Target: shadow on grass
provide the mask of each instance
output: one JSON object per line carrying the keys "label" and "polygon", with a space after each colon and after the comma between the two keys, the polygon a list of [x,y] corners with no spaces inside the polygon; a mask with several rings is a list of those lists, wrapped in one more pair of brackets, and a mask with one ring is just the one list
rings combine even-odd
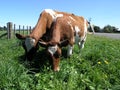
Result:
{"label": "shadow on grass", "polygon": [[[18,57],[19,62],[26,68],[30,71],[27,73],[35,73],[44,72],[45,68],[50,68],[47,70],[52,70],[53,69],[52,64],[52,60],[49,54],[48,55],[46,49],[41,49],[43,50],[39,50],[35,55],[32,61],[26,61],[25,59],[25,55],[24,54]],[[67,58],[67,53],[66,55],[67,51],[64,47],[62,50],[62,56],[60,57],[65,58]]]}
{"label": "shadow on grass", "polygon": [[25,60],[25,55],[24,54],[19,57],[18,58],[18,59],[21,64],[24,64],[22,65],[30,71],[27,73],[34,73],[43,72],[45,67],[47,67],[51,68],[52,64],[52,62],[51,58],[47,53],[45,49],[41,50],[39,50],[35,55],[32,61],[29,61]]}

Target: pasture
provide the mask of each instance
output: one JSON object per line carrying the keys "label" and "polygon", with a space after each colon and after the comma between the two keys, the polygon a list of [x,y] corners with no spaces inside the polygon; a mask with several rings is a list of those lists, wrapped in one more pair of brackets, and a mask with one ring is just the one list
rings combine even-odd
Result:
{"label": "pasture", "polygon": [[[74,48],[74,52],[73,55],[69,58],[65,58],[66,48],[63,48],[63,55],[61,56],[60,67],[61,68],[59,72],[53,72],[50,65],[49,64],[49,55],[48,57],[45,53],[45,49],[40,47],[33,61],[31,66],[26,62],[24,60],[24,51],[22,47],[20,46],[21,42],[15,38],[13,39],[8,40],[4,38],[5,37],[0,38],[0,89],[3,90],[118,90],[120,87],[120,40],[106,38],[104,37],[100,37],[92,35],[88,35],[87,40],[85,44],[85,48],[82,51],[81,55],[78,55],[78,49],[77,44]],[[1,30],[0,33],[2,33]]]}

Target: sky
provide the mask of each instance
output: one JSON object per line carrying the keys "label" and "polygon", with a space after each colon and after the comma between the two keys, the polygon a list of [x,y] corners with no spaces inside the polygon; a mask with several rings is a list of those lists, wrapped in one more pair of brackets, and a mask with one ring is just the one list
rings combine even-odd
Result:
{"label": "sky", "polygon": [[6,23],[9,22],[13,22],[13,24],[20,25],[26,25],[34,27],[36,24],[38,20],[40,13],[45,9],[52,9],[60,11],[68,12],[69,13],[73,13],[77,15],[82,16],[88,20],[91,18],[91,23],[102,28],[107,25],[111,25],[116,27],[119,28],[120,28],[120,0],[1,0],[0,3],[0,26],[6,26]]}

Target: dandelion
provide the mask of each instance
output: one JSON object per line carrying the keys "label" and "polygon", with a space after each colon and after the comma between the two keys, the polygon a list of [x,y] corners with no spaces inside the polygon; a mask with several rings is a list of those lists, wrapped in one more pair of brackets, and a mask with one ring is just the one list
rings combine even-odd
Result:
{"label": "dandelion", "polygon": [[99,64],[101,64],[100,60],[98,63]]}
{"label": "dandelion", "polygon": [[104,60],[105,64],[109,64],[109,62],[105,60],[105,62]]}

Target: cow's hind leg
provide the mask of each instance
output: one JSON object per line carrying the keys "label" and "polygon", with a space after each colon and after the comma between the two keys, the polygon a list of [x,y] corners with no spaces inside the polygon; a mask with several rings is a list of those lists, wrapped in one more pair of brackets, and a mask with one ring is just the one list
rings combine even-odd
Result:
{"label": "cow's hind leg", "polygon": [[81,52],[84,47],[84,46],[86,39],[86,34],[84,38],[85,39],[80,40],[80,42],[78,42],[79,52],[80,54]]}
{"label": "cow's hind leg", "polygon": [[79,42],[79,47],[81,51],[84,47],[84,45],[85,41],[83,40]]}
{"label": "cow's hind leg", "polygon": [[73,46],[72,45],[68,45],[67,56],[68,57],[70,57],[72,55],[73,51]]}
{"label": "cow's hind leg", "polygon": [[70,38],[68,44],[67,57],[69,57],[73,54],[74,42],[74,34],[73,36],[72,34],[71,39]]}

